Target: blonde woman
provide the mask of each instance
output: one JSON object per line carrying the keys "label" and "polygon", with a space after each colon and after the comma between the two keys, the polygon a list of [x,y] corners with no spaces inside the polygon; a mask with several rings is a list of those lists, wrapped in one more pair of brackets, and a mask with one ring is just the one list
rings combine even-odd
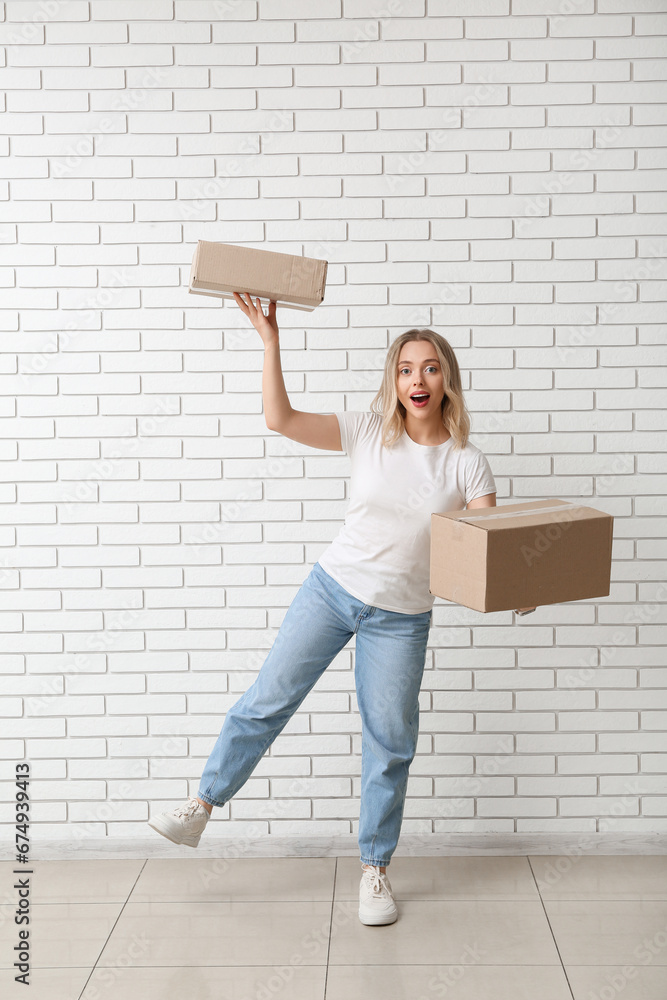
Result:
{"label": "blonde woman", "polygon": [[345,451],[351,459],[351,497],[342,529],[316,562],[291,603],[256,680],[227,712],[222,729],[203,771],[196,797],[190,796],[185,804],[148,820],[151,827],[174,842],[196,847],[214,805],[222,806],[236,794],[332,660],[355,635],[355,687],[362,724],[361,796],[358,839],[362,866],[358,915],[363,924],[390,924],[399,915],[386,871],[397,844],[403,817],[409,768],[416,750],[421,685],[434,599],[429,590],[430,516],[433,511],[495,506],[496,486],[487,458],[468,440],[470,427],[457,360],[449,343],[433,330],[410,330],[394,339],[387,352],[382,383],[368,410],[319,414],[293,410],[286,392],[281,365],[276,303],[270,302],[266,316],[258,299],[234,292],[236,301],[260,335],[264,345],[263,398],[266,427],[305,445],[327,451]]}

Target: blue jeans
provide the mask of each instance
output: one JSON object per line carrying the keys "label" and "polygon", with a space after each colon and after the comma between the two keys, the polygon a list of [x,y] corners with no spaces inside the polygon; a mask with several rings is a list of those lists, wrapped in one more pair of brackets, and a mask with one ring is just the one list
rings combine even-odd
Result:
{"label": "blue jeans", "polygon": [[415,614],[398,613],[367,605],[351,595],[316,562],[287,610],[279,631],[254,682],[228,711],[219,736],[201,775],[198,797],[213,806],[222,806],[243,786],[262,757],[332,660],[356,633],[355,684],[362,725],[361,796],[358,838],[362,863],[387,866],[398,842],[403,815],[409,768],[416,750],[419,714],[418,697],[422,679],[432,611]]}

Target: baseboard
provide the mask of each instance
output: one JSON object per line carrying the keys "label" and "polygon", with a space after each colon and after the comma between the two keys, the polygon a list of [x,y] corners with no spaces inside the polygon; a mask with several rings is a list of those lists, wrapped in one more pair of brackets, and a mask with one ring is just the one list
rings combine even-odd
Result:
{"label": "baseboard", "polygon": [[[172,844],[157,834],[139,839],[86,839],[82,842],[60,840],[38,841],[33,838],[30,854],[30,860],[183,858],[308,857],[359,856],[359,850],[356,835],[329,837],[279,837],[269,836],[251,839],[239,837],[207,837],[205,832],[197,849]],[[565,834],[454,834],[404,835],[400,840],[394,856],[467,856],[546,855],[572,856],[589,854],[632,855],[667,854],[667,837],[663,834],[601,834],[580,832]],[[0,852],[0,860],[14,860],[8,849]]]}

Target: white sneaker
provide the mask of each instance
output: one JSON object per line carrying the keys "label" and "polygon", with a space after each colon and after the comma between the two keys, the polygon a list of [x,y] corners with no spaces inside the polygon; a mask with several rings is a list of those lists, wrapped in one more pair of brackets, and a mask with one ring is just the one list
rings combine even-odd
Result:
{"label": "white sneaker", "polygon": [[359,908],[359,918],[362,923],[369,925],[377,925],[393,923],[397,919],[398,913],[388,876],[380,870],[380,866],[363,865],[363,872],[360,885]]}
{"label": "white sneaker", "polygon": [[209,813],[196,797],[188,796],[187,802],[170,811],[164,812],[148,820],[148,825],[173,843],[186,845],[192,847],[197,847],[202,833],[209,819]]}

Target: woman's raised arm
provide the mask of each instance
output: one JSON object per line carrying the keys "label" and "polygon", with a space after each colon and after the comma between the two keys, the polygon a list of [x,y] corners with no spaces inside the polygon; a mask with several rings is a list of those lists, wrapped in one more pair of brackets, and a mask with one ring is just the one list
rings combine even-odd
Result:
{"label": "woman's raised arm", "polygon": [[264,314],[258,297],[254,306],[248,293],[234,292],[235,300],[260,334],[264,344],[264,359],[262,387],[265,420],[267,428],[306,445],[327,450],[342,451],[339,423],[335,414],[317,414],[292,409],[284,383],[280,355],[279,334],[276,316],[276,301],[270,301],[268,315]]}

